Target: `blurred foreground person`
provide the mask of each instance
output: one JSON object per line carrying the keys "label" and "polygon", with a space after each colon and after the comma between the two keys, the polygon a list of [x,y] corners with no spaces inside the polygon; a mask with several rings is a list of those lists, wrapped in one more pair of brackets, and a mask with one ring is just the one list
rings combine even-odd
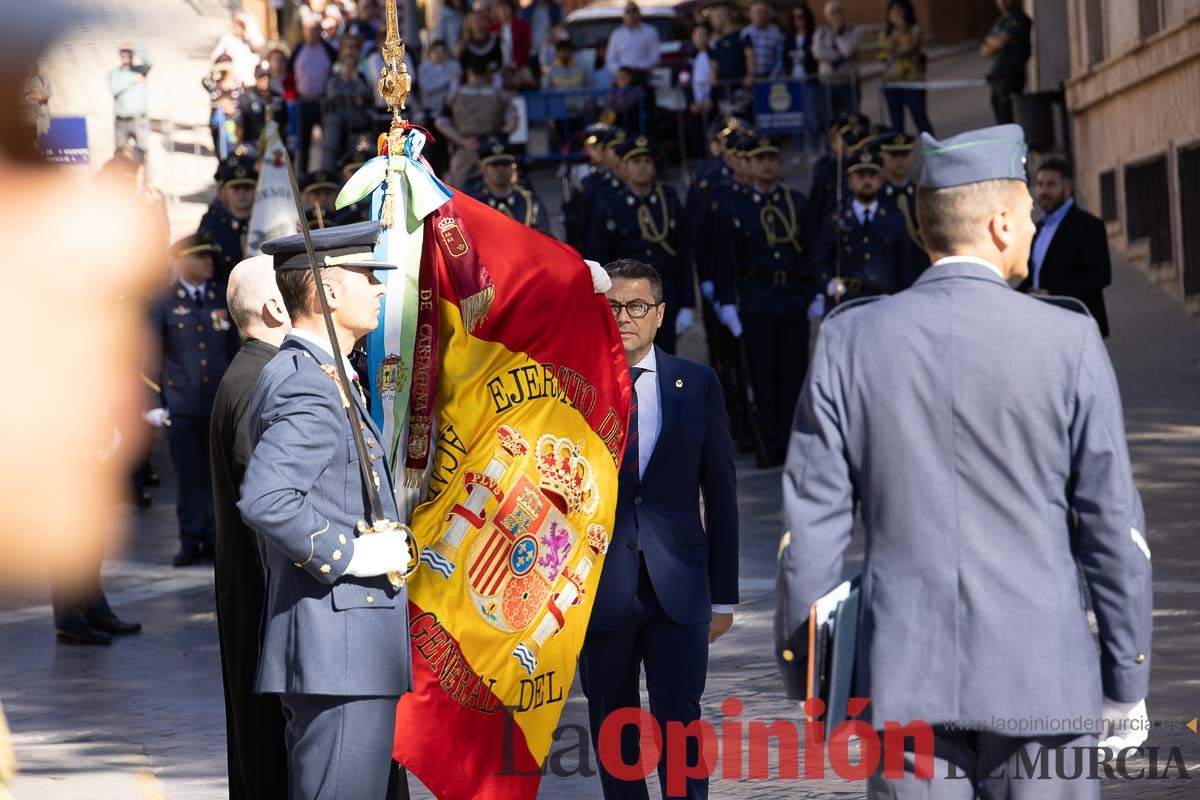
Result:
{"label": "blurred foreground person", "polygon": [[261,255],[240,262],[231,273],[227,289],[228,309],[244,341],[218,385],[213,405],[210,430],[210,454],[216,530],[215,577],[218,626],[225,693],[229,788],[229,798],[286,798],[288,785],[283,712],[277,695],[254,695],[253,688],[259,660],[259,627],[264,601],[264,575],[254,532],[245,526],[235,504],[252,448],[244,422],[249,404],[262,370],[275,354],[290,329],[290,319],[276,283],[272,257]]}
{"label": "blurred foreground person", "polygon": [[[844,303],[826,316],[797,411],[782,485],[787,533],[780,548],[779,654],[783,664],[799,664],[811,604],[839,584],[857,509],[866,535],[857,641],[854,695],[871,699],[863,718],[874,727],[923,719],[933,726],[925,753],[913,753],[914,738],[905,738],[903,778],[869,777],[869,798],[1096,798],[1100,781],[1057,774],[1045,780],[1020,780],[1030,759],[1093,758],[1103,718],[1106,748],[1138,747],[1146,737],[1153,604],[1150,553],[1140,497],[1132,477],[1117,382],[1098,329],[1076,300],[1032,298],[1009,289],[1009,282],[1025,276],[1034,228],[1024,166],[1026,147],[1021,127],[1005,124],[938,141],[923,134],[924,171],[917,199],[921,229],[934,263],[912,287],[895,295]],[[914,774],[915,765],[932,761],[933,783]],[[1097,622],[1099,649],[1088,625],[1088,597]],[[1019,737],[1005,720],[1023,722]]]}

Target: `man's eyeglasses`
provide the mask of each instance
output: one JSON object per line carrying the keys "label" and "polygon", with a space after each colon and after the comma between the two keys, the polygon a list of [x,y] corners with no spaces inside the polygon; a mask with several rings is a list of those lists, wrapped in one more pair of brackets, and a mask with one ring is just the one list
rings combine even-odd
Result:
{"label": "man's eyeglasses", "polygon": [[612,301],[608,302],[615,318],[620,318],[621,311],[625,310],[631,319],[644,319],[651,309],[657,308],[664,303],[657,303],[653,304],[640,300],[635,300],[624,304]]}

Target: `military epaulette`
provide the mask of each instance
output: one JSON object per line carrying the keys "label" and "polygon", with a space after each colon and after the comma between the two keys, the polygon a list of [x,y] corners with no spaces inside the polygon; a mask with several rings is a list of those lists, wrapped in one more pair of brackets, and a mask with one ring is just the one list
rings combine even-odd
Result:
{"label": "military epaulette", "polygon": [[872,295],[857,298],[840,303],[825,316],[823,322],[827,322],[836,316],[841,314],[850,309],[861,307],[872,302],[877,301],[889,295]]}
{"label": "military epaulette", "polygon": [[1030,294],[1029,296],[1050,304],[1076,313],[1080,313],[1091,318],[1090,312],[1085,304],[1077,298],[1063,296]]}

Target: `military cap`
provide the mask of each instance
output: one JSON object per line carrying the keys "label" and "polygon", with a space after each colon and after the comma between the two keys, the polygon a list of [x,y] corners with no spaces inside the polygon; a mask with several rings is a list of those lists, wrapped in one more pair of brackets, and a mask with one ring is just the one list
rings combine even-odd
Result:
{"label": "military cap", "polygon": [[913,149],[915,141],[913,137],[898,131],[889,131],[880,135],[877,140],[881,150],[886,153],[910,153]]}
{"label": "military cap", "polygon": [[300,182],[301,193],[305,193],[314,190],[325,189],[340,190],[341,186],[334,174],[325,170],[315,170],[304,175]]}
{"label": "military cap", "polygon": [[507,146],[506,137],[490,134],[481,138],[478,154],[481,166],[499,162],[506,162],[515,163],[515,157]]}
{"label": "military cap", "polygon": [[614,126],[602,122],[598,122],[587,126],[583,131],[585,139],[584,140],[585,145],[592,146],[598,144],[603,145]]}
{"label": "military cap", "polygon": [[738,130],[745,129],[750,129],[751,126],[744,120],[731,114],[730,116],[716,119],[710,124],[709,131],[709,140],[720,140],[724,143],[728,136]]}
{"label": "military cap", "polygon": [[[395,265],[373,261],[373,252],[383,229],[378,220],[330,227],[311,231],[311,240],[319,267],[360,267],[378,270],[396,269]],[[260,249],[264,254],[273,256],[275,270],[310,269],[303,234],[293,234],[265,241]]]}
{"label": "military cap", "polygon": [[339,170],[356,169],[368,160],[376,155],[377,147],[368,134],[359,134],[354,140],[350,147],[342,156],[339,162]]}
{"label": "military cap", "polygon": [[1026,158],[1027,148],[1022,127],[1014,123],[969,131],[941,141],[926,133],[921,134],[921,143],[924,162],[920,184],[923,188],[938,189],[993,180],[1026,180]]}
{"label": "military cap", "polygon": [[749,149],[743,152],[743,156],[750,157],[770,153],[779,154],[780,150],[778,146],[769,136],[763,135],[759,135],[749,140]]}
{"label": "military cap", "polygon": [[726,151],[739,156],[745,156],[748,151],[752,148],[757,140],[757,133],[751,129],[747,128],[734,131],[726,137],[725,146]]}
{"label": "military cap", "polygon": [[615,149],[626,139],[626,135],[623,129],[610,126],[610,130],[604,138],[599,142],[606,148],[611,148]]}
{"label": "military cap", "polygon": [[834,120],[831,126],[831,130],[840,135],[844,135],[849,130],[853,128],[869,129],[871,124],[869,117],[859,112],[845,112]]}
{"label": "military cap", "polygon": [[650,140],[645,136],[640,135],[630,139],[623,139],[615,148],[615,152],[623,162],[642,155],[653,156],[652,146]]}
{"label": "military cap", "polygon": [[856,152],[847,162],[846,167],[846,173],[849,174],[859,171],[873,171],[877,172],[882,170],[882,162],[881,157],[876,149],[872,147],[863,147]]}
{"label": "military cap", "polygon": [[258,174],[253,161],[246,157],[235,154],[228,157],[219,165],[215,175],[216,182],[220,186],[246,184],[253,186],[257,184]]}
{"label": "military cap", "polygon": [[254,73],[255,78],[269,77],[271,73],[270,68],[270,63],[266,60],[262,60],[256,65]]}
{"label": "military cap", "polygon": [[189,255],[207,253],[211,254],[214,258],[220,255],[222,251],[221,245],[213,240],[211,232],[207,229],[201,229],[194,234],[181,238],[171,245],[169,252],[171,259]]}

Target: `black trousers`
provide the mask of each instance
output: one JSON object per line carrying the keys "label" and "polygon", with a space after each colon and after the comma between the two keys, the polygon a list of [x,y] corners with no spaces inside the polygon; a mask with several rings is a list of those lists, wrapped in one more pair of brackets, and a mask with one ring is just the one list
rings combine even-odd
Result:
{"label": "black trousers", "polygon": [[[708,623],[680,624],[671,619],[660,606],[643,561],[640,568],[633,618],[627,627],[613,631],[588,631],[579,659],[580,682],[588,701],[590,733],[597,757],[605,800],[647,800],[648,790],[644,780],[626,781],[615,778],[603,767],[617,754],[602,752],[599,745],[601,728],[607,716],[621,708],[640,708],[640,668],[645,667],[650,713],[664,738],[663,752],[657,766],[664,798],[667,790],[666,723],[671,720],[686,724],[700,719],[700,700],[705,687],[708,662]],[[621,728],[620,757],[625,765],[637,764],[641,757],[639,730],[632,724]],[[686,782],[686,796],[694,800],[708,797],[708,778],[691,778]],[[698,741],[692,736],[687,740],[687,765],[697,765],[700,757]]]}
{"label": "black trousers", "polygon": [[809,324],[806,312],[812,296],[800,286],[777,287],[766,281],[747,281],[742,282],[740,293],[740,314],[755,403],[755,415],[768,455],[776,460],[781,460],[786,451],[795,409],[808,365],[808,344]]}
{"label": "black trousers", "polygon": [[55,625],[59,629],[87,624],[90,620],[110,615],[112,611],[100,586],[100,577],[102,553],[97,553],[94,563],[94,570],[90,570],[86,576],[69,581],[59,578],[51,579],[51,601]]}
{"label": "black trousers", "polygon": [[296,155],[296,170],[299,175],[324,166],[320,163],[314,164],[309,164],[309,158],[314,127],[322,122],[321,103],[320,99],[299,99],[297,103],[298,123],[298,145],[299,151]]}
{"label": "black trousers", "polygon": [[211,474],[209,462],[209,415],[172,415],[167,434],[172,463],[176,474],[177,488],[176,508],[182,541],[213,545],[215,522],[213,507]]}
{"label": "black trousers", "polygon": [[668,354],[674,355],[676,348],[676,339],[675,322],[680,308],[678,292],[674,283],[671,279],[663,277],[664,320],[655,337],[655,344]]}
{"label": "black trousers", "polygon": [[1000,73],[987,76],[991,89],[991,103],[995,119],[997,124],[1009,124],[1014,122],[1013,98],[1023,92],[1025,83],[1025,71],[1021,70],[1013,73]]}

